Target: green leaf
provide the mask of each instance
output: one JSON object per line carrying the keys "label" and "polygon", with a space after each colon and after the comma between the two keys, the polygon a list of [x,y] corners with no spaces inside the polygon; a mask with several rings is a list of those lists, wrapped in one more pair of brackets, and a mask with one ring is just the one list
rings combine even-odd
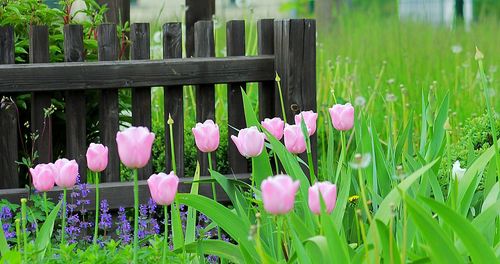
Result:
{"label": "green leaf", "polygon": [[49,215],[42,226],[35,240],[35,246],[38,251],[38,257],[37,259],[41,261],[44,258],[47,247],[49,245],[52,235],[55,221],[58,215],[58,213],[62,205],[62,202],[59,202],[54,208]]}
{"label": "green leaf", "polygon": [[485,169],[487,165],[493,157],[495,152],[494,146],[489,147],[484,153],[475,160],[466,171],[462,178],[459,182],[458,190],[458,201],[461,206],[459,210],[463,213],[468,211],[470,204],[470,200],[469,202],[465,201],[470,197],[466,197],[467,191],[473,184],[477,183],[477,178],[479,173]]}
{"label": "green leaf", "polygon": [[3,224],[0,218],[0,252],[2,256],[4,256],[10,251],[5,235],[3,228]]}
{"label": "green leaf", "polygon": [[350,263],[347,245],[347,241],[339,235],[339,232],[333,223],[332,219],[327,213],[323,211],[321,218],[321,222],[322,228],[325,234],[328,244],[328,249],[331,255],[335,257],[336,262],[341,263]]}
{"label": "green leaf", "polygon": [[[419,169],[414,172],[404,180],[395,188],[387,195],[380,205],[379,209],[373,218],[381,220],[385,224],[387,224],[391,216],[391,206],[397,206],[401,200],[401,196],[399,191],[406,192],[412,184],[433,166],[438,160],[435,160]],[[370,230],[372,229],[370,226]]]}
{"label": "green leaf", "polygon": [[[390,234],[389,229],[384,223],[377,219],[375,222],[381,243],[382,247],[383,259],[385,260],[384,263],[388,262],[392,263],[397,264],[401,263],[400,254],[397,245],[397,240]],[[393,238],[392,246],[391,247],[390,239],[391,235]]]}
{"label": "green leaf", "polygon": [[[197,213],[195,208],[190,207],[188,208],[186,226],[185,242],[183,243],[188,244],[194,242],[196,238],[195,236],[197,220]],[[197,163],[195,173],[194,175],[190,193],[194,195],[198,194],[199,187],[199,183],[198,182],[200,178],[200,168],[199,163]]]}
{"label": "green leaf", "polygon": [[449,225],[461,240],[467,249],[474,263],[500,263],[496,257],[494,251],[488,244],[484,238],[470,222],[462,216],[458,214],[444,204],[435,201],[428,198],[422,197],[422,200]]}
{"label": "green leaf", "polygon": [[246,211],[248,208],[246,201],[242,194],[228,178],[217,172],[212,170],[210,173],[212,177],[216,179],[216,180],[224,190],[230,199],[242,221],[246,221],[249,226],[250,224]]}
{"label": "green leaf", "polygon": [[[328,243],[326,238],[327,237],[318,235],[319,236],[314,236],[307,239],[304,243],[307,246],[309,257],[315,260],[315,263],[325,263],[324,262],[318,261],[317,262],[317,258],[322,258],[323,260],[329,260],[333,259],[333,256],[329,250]],[[309,245],[313,245],[317,250],[311,250]],[[318,252],[320,253],[315,253]]]}
{"label": "green leaf", "polygon": [[[257,188],[259,188],[262,181],[266,178],[273,175],[273,173],[269,157],[266,149],[264,148],[262,152],[259,156],[252,158],[252,162],[254,163],[253,167],[257,170],[251,173],[254,178],[255,182]],[[246,122],[248,127],[254,126],[261,127],[260,123],[257,118],[254,110],[250,101],[250,100],[244,90],[242,88],[242,93],[244,109]]]}
{"label": "green leaf", "polygon": [[289,232],[291,236],[293,248],[295,252],[297,257],[298,257],[299,263],[310,264],[312,264],[309,258],[308,257],[306,250],[304,246],[299,238],[297,234],[294,230],[290,230],[290,232]]}
{"label": "green leaf", "polygon": [[184,235],[182,227],[182,222],[180,216],[179,207],[177,203],[178,202],[175,202],[171,204],[171,213],[172,229],[172,233],[174,248],[176,249],[180,248],[184,246]]}
{"label": "green leaf", "polygon": [[243,221],[229,209],[215,201],[204,196],[188,194],[177,194],[177,200],[181,203],[193,207],[204,214],[212,220],[235,240],[241,245],[245,247],[245,250],[256,258],[258,257],[255,249],[248,239],[250,226]]}
{"label": "green leaf", "polygon": [[[219,240],[207,239],[209,240],[201,240],[187,244],[186,243],[185,249],[187,253],[198,253],[197,251],[199,247],[202,247],[205,254],[215,255],[226,260],[228,260],[233,263],[243,263],[245,262],[241,253],[238,246],[225,241]],[[182,252],[181,248],[173,251],[176,253],[180,253]]]}
{"label": "green leaf", "polygon": [[405,195],[404,200],[410,216],[420,232],[427,243],[426,249],[429,251],[431,259],[434,263],[464,263],[463,259],[460,255],[450,239],[446,235],[439,223],[432,218],[416,201],[407,195]]}

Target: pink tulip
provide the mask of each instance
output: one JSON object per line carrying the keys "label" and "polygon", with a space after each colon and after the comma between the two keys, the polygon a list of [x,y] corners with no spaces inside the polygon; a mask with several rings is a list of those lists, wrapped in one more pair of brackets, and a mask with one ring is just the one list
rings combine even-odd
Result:
{"label": "pink tulip", "polygon": [[251,126],[253,127],[242,129],[240,130],[237,137],[231,134],[231,138],[237,147],[241,155],[247,158],[259,156],[261,154],[264,147],[265,134],[261,132],[255,126]]}
{"label": "pink tulip", "polygon": [[335,129],[342,131],[346,131],[352,129],[352,128],[354,124],[354,109],[350,103],[348,103],[344,105],[338,104],[335,105],[331,108],[329,108],[329,112],[331,117],[332,123]]}
{"label": "pink tulip", "polygon": [[262,197],[265,210],[269,213],[276,215],[285,214],[292,210],[294,206],[295,199],[295,195],[299,187],[299,181],[293,181],[291,177],[287,175],[277,175],[273,177],[269,177],[263,181],[261,187],[262,193]]}
{"label": "pink tulip", "polygon": [[302,116],[304,117],[304,121],[306,125],[308,132],[309,136],[312,136],[316,131],[316,125],[318,114],[313,112],[314,111],[302,111],[302,112],[296,115],[295,116],[295,124],[299,126],[300,127],[301,126]]}
{"label": "pink tulip", "polygon": [[196,144],[199,150],[205,153],[213,152],[218,148],[219,144],[219,137],[220,139],[219,129],[218,125],[213,122],[213,121],[209,119],[202,123],[197,123],[195,127],[192,129],[195,139]]}
{"label": "pink tulip", "polygon": [[33,184],[36,190],[40,192],[45,192],[49,191],[54,187],[55,181],[54,176],[54,172],[52,169],[51,164],[38,164],[34,169],[32,168],[29,169],[30,173],[32,176]]}
{"label": "pink tulip", "polygon": [[304,135],[302,132],[300,125],[290,125],[286,124],[285,126],[284,133],[284,142],[286,147],[288,151],[292,153],[297,154],[303,153],[306,149],[306,143]]}
{"label": "pink tulip", "polygon": [[146,166],[151,156],[151,151],[153,142],[155,138],[154,134],[149,132],[148,128],[144,127],[130,127],[122,131],[117,133],[116,138],[118,149],[119,157],[122,162],[126,167],[134,169],[139,168]]}
{"label": "pink tulip", "polygon": [[94,172],[100,172],[106,169],[108,162],[108,148],[101,144],[97,144],[91,143],[86,153],[87,165],[90,170]]}
{"label": "pink tulip", "polygon": [[172,170],[171,174],[160,173],[151,175],[147,181],[150,191],[152,199],[159,205],[170,205],[173,201],[177,192],[178,185],[179,179]]}
{"label": "pink tulip", "polygon": [[283,136],[284,125],[285,125],[284,121],[279,118],[280,117],[274,117],[276,118],[268,119],[270,118],[265,118],[261,123],[263,127],[277,139],[280,140]]}
{"label": "pink tulip", "polygon": [[319,193],[321,193],[323,199],[326,207],[326,212],[329,213],[334,209],[336,203],[337,193],[337,189],[336,185],[326,181],[324,182],[316,182],[313,186],[309,187],[308,194],[308,199],[309,207],[312,212],[316,214],[321,214],[321,202],[319,197]]}
{"label": "pink tulip", "polygon": [[62,159],[58,159],[52,166],[53,171],[55,176],[55,183],[59,186],[65,188],[72,188],[76,184],[79,173],[78,168],[78,163],[74,160],[69,160],[64,158]]}

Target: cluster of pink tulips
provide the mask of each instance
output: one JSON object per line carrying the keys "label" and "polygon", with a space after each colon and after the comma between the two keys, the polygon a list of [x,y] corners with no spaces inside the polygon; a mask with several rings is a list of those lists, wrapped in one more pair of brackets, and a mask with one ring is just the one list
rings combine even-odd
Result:
{"label": "cluster of pink tulips", "polygon": [[[138,219],[138,182],[137,169],[142,168],[148,163],[151,157],[151,150],[155,135],[144,127],[131,127],[117,133],[116,138],[120,160],[125,166],[134,170],[134,219]],[[318,114],[311,111],[305,111],[295,116],[293,125],[286,124],[278,117],[271,119],[267,118],[261,122],[263,128],[278,140],[283,138],[287,150],[295,154],[303,153],[307,146],[307,136],[312,136],[316,131],[316,125]],[[53,164],[40,164],[30,170],[33,180],[33,185],[38,191],[43,192],[46,200],[46,192],[51,190],[56,184],[64,189],[63,201],[62,242],[64,241],[66,189],[71,188],[76,184],[78,175],[78,165],[75,160],[59,159]],[[264,180],[261,185],[263,203],[266,211],[274,215],[284,215],[293,209],[296,193],[299,187],[299,181],[293,181],[289,175],[278,175]],[[160,173],[151,175],[147,181],[152,199],[158,204],[165,206],[165,218],[168,217],[166,207],[173,203],[177,192],[179,180],[174,170],[168,174]],[[241,155],[247,158],[258,157],[262,152],[265,145],[266,136],[256,126],[239,130],[238,136],[230,136]],[[329,182],[316,182],[309,188],[308,201],[310,209],[314,214],[320,214],[322,201],[328,214],[334,209],[336,200],[337,190],[336,185]],[[197,148],[204,153],[208,153],[210,168],[212,168],[210,153],[216,151],[219,145],[220,134],[218,125],[211,120],[207,120],[203,123],[198,123],[192,130]],[[95,174],[96,194],[96,220],[94,238],[95,244],[97,236],[99,204],[99,173],[106,169],[108,162],[108,148],[100,144],[91,143],[87,151],[87,167]],[[336,104],[329,111],[334,128],[340,131],[352,129],[354,122],[354,108],[349,104],[342,105]],[[134,263],[137,263],[138,232],[138,221],[134,221]],[[168,246],[167,240],[168,221],[165,221],[165,237],[164,258]],[[307,135],[303,133],[301,128],[302,118],[307,128]],[[213,182],[214,199],[215,191]]]}
{"label": "cluster of pink tulips", "polygon": [[[293,209],[295,201],[295,196],[300,184],[299,181],[294,181],[289,175],[277,175],[273,177],[269,177],[263,181],[261,186],[264,209],[269,213],[276,215],[282,215],[288,213]],[[319,195],[320,193],[324,202],[326,211],[327,213],[331,213],[335,206],[337,194],[337,188],[335,184],[326,181],[324,182],[318,182],[311,186],[308,191],[308,202],[310,210],[315,214],[321,214],[321,200]]]}

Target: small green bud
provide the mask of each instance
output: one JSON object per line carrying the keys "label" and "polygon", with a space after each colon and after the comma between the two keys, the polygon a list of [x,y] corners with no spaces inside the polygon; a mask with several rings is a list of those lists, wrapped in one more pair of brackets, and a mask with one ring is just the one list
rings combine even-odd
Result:
{"label": "small green bud", "polygon": [[21,203],[25,203],[23,204],[27,203],[27,199],[25,198],[21,198]]}
{"label": "small green bud", "polygon": [[483,60],[484,58],[484,56],[480,50],[476,47],[475,60]]}
{"label": "small green bud", "polygon": [[278,74],[277,72],[276,74],[275,81],[278,82],[280,82],[281,79],[279,75]]}
{"label": "small green bud", "polygon": [[172,118],[170,112],[169,114],[169,118],[167,122],[169,126],[170,125],[174,124],[174,120]]}

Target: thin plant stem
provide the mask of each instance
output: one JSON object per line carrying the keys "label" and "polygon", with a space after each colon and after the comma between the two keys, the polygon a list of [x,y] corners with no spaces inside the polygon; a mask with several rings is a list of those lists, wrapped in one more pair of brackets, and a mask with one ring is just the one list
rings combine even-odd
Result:
{"label": "thin plant stem", "polygon": [[[481,84],[485,98],[487,109],[491,130],[492,135],[495,154],[497,177],[500,177],[500,153],[497,140],[497,133],[494,114],[495,114],[494,109],[492,109],[490,100],[489,95],[488,86],[488,82],[484,71],[482,57],[482,53],[480,58],[478,58],[479,71],[481,78]],[[476,52],[476,58],[478,55]],[[479,50],[476,51],[479,52]]]}
{"label": "thin plant stem", "polygon": [[138,179],[138,170],[134,168],[134,237],[133,244],[134,242],[133,251],[133,263],[137,264],[138,242],[138,229],[139,209],[139,200]]}
{"label": "thin plant stem", "polygon": [[283,97],[282,92],[280,80],[281,80],[278,74],[276,74],[276,81],[278,86],[278,90],[280,99],[281,108],[284,122],[287,123],[287,121],[285,109]]}
{"label": "thin plant stem", "polygon": [[[215,179],[213,176],[212,179],[213,180],[211,184],[212,189],[213,199],[217,202],[216,188],[215,183]],[[208,158],[209,168],[211,172],[213,170],[212,166],[213,168],[212,162],[211,153],[206,153],[208,154]],[[219,241],[221,238],[221,231],[219,226],[217,226],[218,235]]]}
{"label": "thin plant stem", "polygon": [[95,172],[95,219],[94,232],[93,243],[94,245],[97,243],[98,233],[99,213],[100,200],[99,193],[99,173],[97,172]]}
{"label": "thin plant stem", "polygon": [[48,213],[47,198],[47,194],[45,191],[43,195],[44,201],[44,208],[46,219],[48,218]]}
{"label": "thin plant stem", "polygon": [[169,113],[168,126],[169,124],[170,148],[171,146],[171,155],[172,169],[177,176],[176,162],[175,153],[174,143],[173,128],[174,121]]}
{"label": "thin plant stem", "polygon": [[27,211],[26,205],[27,199],[23,198],[21,200],[21,215],[23,242],[23,257],[24,263],[27,263],[27,251],[26,253],[27,247],[27,227],[26,229],[27,223],[27,214],[26,209]]}
{"label": "thin plant stem", "polygon": [[282,259],[282,239],[281,235],[282,229],[281,217],[279,215],[275,218],[277,225],[277,237],[276,252],[278,261],[281,261]]}
{"label": "thin plant stem", "polygon": [[165,228],[164,237],[164,246],[163,251],[162,262],[163,264],[167,263],[166,258],[168,250],[168,244],[169,246],[168,239],[168,228],[169,230],[168,223],[168,219],[169,217],[167,207],[168,206],[164,205],[164,230]]}
{"label": "thin plant stem", "polygon": [[[273,152],[273,154],[275,165],[276,174],[279,174],[279,166],[277,156],[275,152]],[[252,167],[253,167],[253,163],[252,162]],[[253,168],[252,169],[252,174],[253,172]]]}
{"label": "thin plant stem", "polygon": [[20,219],[18,218],[16,219],[15,220],[16,235],[17,249],[19,251],[21,251],[21,234]]}
{"label": "thin plant stem", "polygon": [[63,190],[63,202],[62,206],[63,206],[62,218],[62,222],[61,239],[61,244],[64,244],[65,240],[65,236],[66,220],[66,208],[67,194],[67,190],[65,187]]}

